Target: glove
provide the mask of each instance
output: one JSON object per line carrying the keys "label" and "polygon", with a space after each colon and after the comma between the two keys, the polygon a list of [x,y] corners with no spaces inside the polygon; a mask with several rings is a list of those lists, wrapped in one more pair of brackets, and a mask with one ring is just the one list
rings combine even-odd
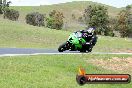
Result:
{"label": "glove", "polygon": [[83,33],[82,36],[83,38],[87,38],[88,37],[87,33]]}

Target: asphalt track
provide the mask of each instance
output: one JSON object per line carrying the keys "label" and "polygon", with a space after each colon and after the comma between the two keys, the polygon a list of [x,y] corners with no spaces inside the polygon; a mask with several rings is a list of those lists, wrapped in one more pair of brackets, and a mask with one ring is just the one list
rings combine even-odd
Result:
{"label": "asphalt track", "polygon": [[34,55],[56,55],[71,54],[123,54],[132,55],[132,53],[124,53],[126,52],[119,53],[115,53],[103,52],[99,52],[85,53],[81,53],[78,51],[66,51],[61,53],[56,50],[58,49],[43,49],[29,48],[0,48],[0,57],[9,56],[19,56]]}

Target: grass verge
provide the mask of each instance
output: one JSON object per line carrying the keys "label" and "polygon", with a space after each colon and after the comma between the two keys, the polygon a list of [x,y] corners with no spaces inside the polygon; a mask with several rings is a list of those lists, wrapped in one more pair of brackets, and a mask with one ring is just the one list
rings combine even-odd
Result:
{"label": "grass verge", "polygon": [[[98,67],[92,64],[88,64],[87,61],[87,60],[92,59],[112,59],[110,58],[117,56],[115,57],[123,58],[132,57],[132,56],[126,55],[94,55],[88,54],[90,55],[48,55],[30,56],[26,56],[20,57],[22,56],[12,57],[1,57],[0,60],[0,87],[3,88],[80,88],[80,87],[76,82],[76,75],[78,72],[78,68],[79,66],[83,66],[89,74],[96,73],[104,74],[104,73],[108,74],[115,73],[122,73],[118,71],[113,71],[101,68],[102,67]],[[82,86],[82,88],[131,88],[132,84],[131,83],[129,84],[90,84]],[[127,72],[130,74],[132,74],[132,73]]]}
{"label": "grass verge", "polygon": [[[8,20],[1,20],[0,23],[1,28],[0,29],[0,47],[10,47],[27,48],[55,48],[57,49],[60,44],[64,43],[67,39],[69,35],[71,32],[61,30],[57,30],[41,27],[37,27],[22,23],[10,21]],[[115,37],[99,36],[97,44],[94,48],[93,51],[96,52],[119,52],[117,51],[127,52],[127,51],[132,49],[132,41],[131,39],[119,38]]]}

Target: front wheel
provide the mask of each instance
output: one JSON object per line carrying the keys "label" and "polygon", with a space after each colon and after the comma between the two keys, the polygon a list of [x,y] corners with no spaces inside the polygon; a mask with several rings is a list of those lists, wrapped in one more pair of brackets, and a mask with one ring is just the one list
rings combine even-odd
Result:
{"label": "front wheel", "polygon": [[63,44],[59,46],[58,51],[61,52],[65,51],[65,47],[66,43],[63,43]]}

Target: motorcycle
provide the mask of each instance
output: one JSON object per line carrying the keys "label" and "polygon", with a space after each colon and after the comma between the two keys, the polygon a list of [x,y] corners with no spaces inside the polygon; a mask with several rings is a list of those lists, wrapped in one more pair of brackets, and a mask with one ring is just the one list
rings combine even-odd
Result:
{"label": "motorcycle", "polygon": [[75,32],[71,34],[70,35],[67,41],[61,45],[59,46],[58,51],[61,52],[68,50],[73,51],[78,51],[83,52],[90,51],[88,50],[81,45],[87,42],[84,40],[86,39],[82,38],[82,33],[78,32]]}

